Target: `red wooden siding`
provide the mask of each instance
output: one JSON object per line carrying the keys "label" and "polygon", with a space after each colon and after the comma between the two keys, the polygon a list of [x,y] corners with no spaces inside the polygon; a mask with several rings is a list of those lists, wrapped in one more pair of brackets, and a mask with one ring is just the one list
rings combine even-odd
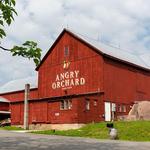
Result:
{"label": "red wooden siding", "polygon": [[9,111],[9,103],[0,102],[0,111]]}
{"label": "red wooden siding", "polygon": [[47,102],[45,101],[40,101],[36,102],[30,102],[29,107],[29,114],[30,116],[29,121],[30,125],[32,123],[46,123],[47,121]]}
{"label": "red wooden siding", "polygon": [[[103,95],[98,95],[94,96],[85,96],[80,98],[78,102],[78,122],[81,123],[97,122],[104,120],[103,116],[104,114],[104,110]],[[86,110],[86,99],[88,99],[90,103],[90,107],[89,105],[90,109],[88,110]],[[97,103],[95,106],[94,101],[97,101]]]}
{"label": "red wooden siding", "polygon": [[24,110],[23,102],[19,103],[12,103],[11,106],[11,124],[14,125],[23,125],[23,118],[24,114],[23,116]]}
{"label": "red wooden siding", "polygon": [[[0,96],[1,96],[7,99],[11,102],[22,101],[24,100],[24,91],[17,91],[19,92],[15,91],[17,92],[13,92],[2,94],[0,94]],[[31,89],[30,92],[30,99],[38,99],[38,94],[37,89]]]}
{"label": "red wooden siding", "polygon": [[106,101],[110,101],[120,103],[125,103],[130,104],[135,102],[133,101],[142,100],[149,100],[150,98],[150,94],[149,90],[150,86],[150,73],[142,71],[127,65],[113,61],[109,59],[105,59],[104,68],[104,83],[105,99]]}
{"label": "red wooden siding", "polygon": [[[47,97],[60,96],[64,95],[64,91],[61,89],[52,89],[52,83],[56,80],[56,76],[57,74],[69,71],[79,70],[80,71],[79,76],[85,78],[85,85],[75,86],[67,91],[67,95],[74,94],[86,93],[88,92],[103,91],[103,61],[102,57],[93,51],[88,47],[87,46],[76,39],[75,39],[66,33],[54,48],[43,64],[41,66],[39,69],[39,96],[40,98]],[[67,58],[64,57],[64,47],[65,45],[69,46],[69,50],[70,56]],[[63,64],[64,60],[69,60],[70,62],[70,66],[68,70],[64,70],[63,68]]]}
{"label": "red wooden siding", "polygon": [[[30,101],[29,104],[29,124],[36,124],[40,123],[53,124],[75,123],[81,123],[98,122],[103,120],[103,110],[104,112],[103,102],[101,97],[96,95],[97,96],[84,96],[70,99],[72,100],[72,108],[69,110],[61,110],[60,107],[60,102],[61,98],[59,101],[33,101],[35,102]],[[24,112],[23,103],[21,102],[17,103],[15,103],[11,105],[12,114],[11,119],[12,117],[12,124],[23,124],[23,110]],[[86,107],[85,100],[88,98],[90,102],[90,109],[86,111]],[[94,103],[95,99],[97,102],[97,104],[95,106]],[[16,111],[13,110],[15,109]]]}
{"label": "red wooden siding", "polygon": [[78,107],[77,103],[77,99],[73,98],[75,99],[72,99],[72,106],[71,110],[60,110],[60,101],[54,102],[49,102],[48,105],[49,105],[48,107],[48,111],[49,117],[48,118],[50,123],[58,124],[59,123],[77,123],[78,121],[78,116],[77,107]]}

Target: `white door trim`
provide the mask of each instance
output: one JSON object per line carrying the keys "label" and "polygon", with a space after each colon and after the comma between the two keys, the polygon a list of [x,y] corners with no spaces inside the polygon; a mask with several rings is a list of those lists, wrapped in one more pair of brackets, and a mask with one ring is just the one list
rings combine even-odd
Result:
{"label": "white door trim", "polygon": [[111,103],[109,102],[105,102],[105,121],[111,121]]}

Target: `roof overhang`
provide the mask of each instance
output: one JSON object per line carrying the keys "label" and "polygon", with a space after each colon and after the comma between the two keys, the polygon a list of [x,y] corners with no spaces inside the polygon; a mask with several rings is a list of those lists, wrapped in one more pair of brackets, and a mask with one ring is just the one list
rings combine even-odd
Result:
{"label": "roof overhang", "polygon": [[0,102],[7,103],[11,102],[7,99],[1,96],[0,97]]}
{"label": "roof overhang", "polygon": [[[47,97],[36,99],[30,99],[27,101],[44,101],[42,100],[48,101],[46,100],[51,101],[55,101],[68,98],[71,98],[83,96],[95,95],[104,94],[104,91],[93,91],[91,92],[82,93],[76,94],[67,95],[59,96]],[[14,101],[10,102],[11,104],[18,103],[22,102],[22,103],[25,101],[21,100],[17,100],[19,101]]]}
{"label": "roof overhang", "polygon": [[11,112],[9,111],[0,111],[0,114],[11,114]]}

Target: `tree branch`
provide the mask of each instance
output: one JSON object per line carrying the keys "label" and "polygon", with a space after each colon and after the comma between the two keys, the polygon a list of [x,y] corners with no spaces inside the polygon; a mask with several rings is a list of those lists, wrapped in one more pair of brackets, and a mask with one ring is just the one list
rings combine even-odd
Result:
{"label": "tree branch", "polygon": [[1,46],[0,47],[1,49],[5,51],[9,51],[10,53],[11,49],[9,49],[5,48]]}

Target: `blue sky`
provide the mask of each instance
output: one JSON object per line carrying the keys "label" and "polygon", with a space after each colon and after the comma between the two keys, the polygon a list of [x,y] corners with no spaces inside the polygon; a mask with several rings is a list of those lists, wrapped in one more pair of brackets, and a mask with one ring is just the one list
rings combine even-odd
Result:
{"label": "blue sky", "polygon": [[[121,49],[126,50],[139,55],[140,54],[144,58],[150,60],[150,33],[150,1],[148,0],[43,0],[18,0],[16,7],[18,14],[15,18],[15,20],[10,27],[6,27],[7,34],[7,38],[4,39],[1,44],[2,45],[8,48],[14,45],[20,44],[27,40],[33,40],[39,43],[39,45],[43,50],[42,55],[44,55],[56,38],[63,28],[68,26],[72,30],[78,33],[85,35],[94,39],[100,39],[100,42],[113,45],[117,47],[121,47]],[[30,76],[36,75],[34,62],[18,57],[12,57],[8,52],[4,52],[0,51],[0,85],[4,84],[11,80],[23,78]]]}

